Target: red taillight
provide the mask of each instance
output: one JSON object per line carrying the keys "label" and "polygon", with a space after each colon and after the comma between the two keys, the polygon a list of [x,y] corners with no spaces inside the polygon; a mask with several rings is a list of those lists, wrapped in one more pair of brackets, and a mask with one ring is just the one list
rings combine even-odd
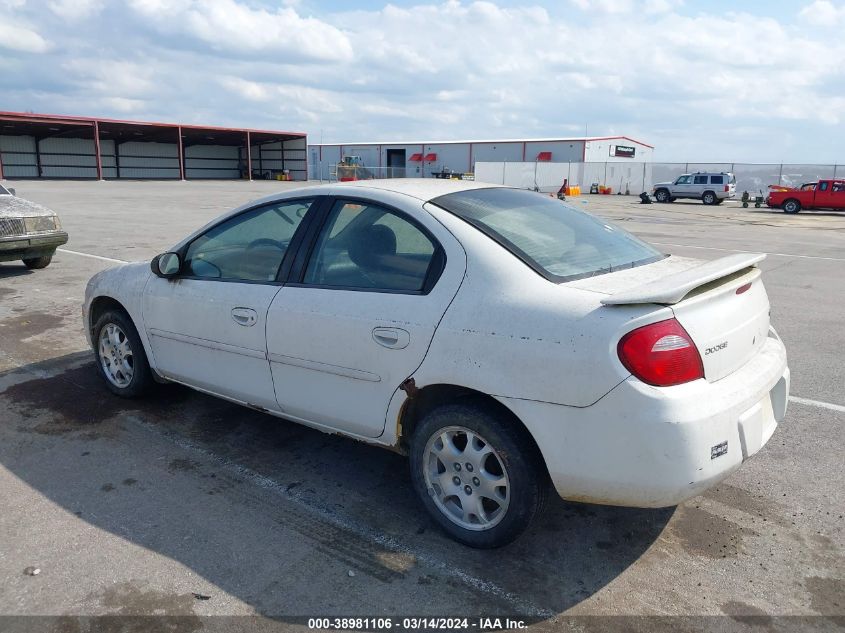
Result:
{"label": "red taillight", "polygon": [[729,192],[729,186],[727,185],[725,185],[724,191],[727,192]]}
{"label": "red taillight", "polygon": [[670,319],[638,328],[624,335],[619,342],[617,349],[619,357],[624,366],[636,377],[644,382],[656,386],[671,386],[684,383],[704,377],[702,362],[698,351],[693,341],[677,320]]}

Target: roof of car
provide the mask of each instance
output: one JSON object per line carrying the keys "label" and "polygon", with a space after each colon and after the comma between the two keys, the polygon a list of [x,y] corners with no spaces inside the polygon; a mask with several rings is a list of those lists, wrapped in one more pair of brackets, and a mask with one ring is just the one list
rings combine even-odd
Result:
{"label": "roof of car", "polygon": [[338,183],[334,186],[375,189],[407,195],[421,200],[428,201],[440,196],[461,191],[502,186],[493,184],[466,180],[429,178],[397,178],[393,179],[363,180]]}

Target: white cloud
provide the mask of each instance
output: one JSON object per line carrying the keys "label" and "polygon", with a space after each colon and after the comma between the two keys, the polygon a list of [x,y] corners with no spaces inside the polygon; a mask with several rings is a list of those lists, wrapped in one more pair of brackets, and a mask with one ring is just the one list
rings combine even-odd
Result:
{"label": "white cloud", "polygon": [[845,4],[837,5],[828,0],[816,0],[800,10],[799,15],[806,21],[814,26],[837,27],[845,24]]}
{"label": "white cloud", "polygon": [[188,35],[204,43],[212,50],[266,55],[271,54],[292,55],[298,58],[326,61],[352,55],[353,49],[345,34],[339,29],[318,19],[301,17],[293,7],[282,7],[273,12],[254,8],[233,0],[131,0],[130,6],[161,33]]}
{"label": "white cloud", "polygon": [[684,5],[683,0],[646,0],[643,7],[645,12],[649,14],[666,13],[674,10]]}
{"label": "white cloud", "polygon": [[0,19],[0,49],[4,48],[25,53],[44,53],[50,49],[49,43],[38,33],[34,30],[22,24],[6,19]]}
{"label": "white cloud", "polygon": [[570,0],[572,4],[583,11],[587,11],[605,13],[611,14],[628,13],[634,10],[636,3],[632,0]]}
{"label": "white cloud", "polygon": [[143,110],[148,105],[145,101],[137,99],[131,99],[120,97],[107,97],[100,100],[100,103],[107,108],[123,114],[135,114]]}
{"label": "white cloud", "polygon": [[[689,154],[677,158],[705,161],[698,148],[720,147],[719,160],[755,153],[763,160],[789,156],[778,144],[791,139],[807,153],[789,160],[842,160],[836,153],[845,140],[845,44],[834,29],[807,28],[807,20],[826,14],[827,23],[838,16],[842,6],[818,0],[797,17],[736,11],[703,11],[677,0],[578,0],[534,6],[466,0],[417,0],[420,4],[330,13],[306,13],[316,3],[266,2],[235,0],[132,0],[128,6],[113,5],[68,29],[56,13],[43,10],[49,0],[23,5],[17,0],[0,0],[15,3],[6,21],[24,25],[35,38],[0,57],[4,73],[19,89],[4,95],[5,107],[96,114],[287,129],[323,130],[325,140],[550,136],[582,133],[587,122],[591,134],[620,132]],[[41,63],[27,62],[26,51],[47,51],[47,39],[55,44]],[[11,41],[0,32],[0,47]]]}
{"label": "white cloud", "polygon": [[48,5],[53,12],[62,18],[72,21],[76,21],[84,19],[89,19],[97,14],[103,9],[105,0],[52,0]]}

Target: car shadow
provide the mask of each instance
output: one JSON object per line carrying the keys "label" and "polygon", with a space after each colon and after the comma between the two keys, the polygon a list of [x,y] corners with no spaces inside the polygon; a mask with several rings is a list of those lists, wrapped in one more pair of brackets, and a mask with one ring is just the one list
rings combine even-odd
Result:
{"label": "car shadow", "polygon": [[9,262],[0,262],[0,281],[4,278],[9,278],[33,274],[34,272],[21,263]]}
{"label": "car shadow", "polygon": [[[264,573],[268,559],[286,560],[285,542],[272,552],[256,545],[254,517],[267,518],[308,541],[322,553],[386,587],[399,580],[422,586],[462,587],[467,576],[498,586],[497,595],[526,596],[546,614],[560,614],[599,591],[637,561],[659,537],[675,509],[648,510],[606,507],[560,501],[554,494],[547,513],[517,542],[497,550],[471,550],[448,539],[427,516],[413,493],[404,456],[294,424],[174,385],[160,386],[150,398],[129,402],[113,396],[103,385],[87,352],[0,373],[0,409],[6,411],[7,424],[0,425],[0,464],[40,494],[92,526],[176,561],[261,614],[284,622],[302,606],[275,589],[274,571]],[[389,590],[356,598],[357,586],[309,587],[311,593],[335,592],[334,604],[353,604],[359,598],[363,614],[392,614],[395,607]],[[480,600],[466,604],[467,615],[520,612],[517,602]],[[159,442],[174,456],[159,448],[154,460],[144,452]],[[129,463],[124,454],[135,445],[138,453]],[[222,565],[219,560],[236,556],[238,565]]]}

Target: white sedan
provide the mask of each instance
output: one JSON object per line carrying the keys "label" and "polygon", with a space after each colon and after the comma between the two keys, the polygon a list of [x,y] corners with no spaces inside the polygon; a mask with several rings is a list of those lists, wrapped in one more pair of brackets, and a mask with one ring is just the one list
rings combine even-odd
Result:
{"label": "white sedan", "polygon": [[666,255],[611,224],[538,193],[461,181],[399,179],[319,186],[286,191],[240,207],[208,224],[148,263],[126,264],[94,275],[85,291],[84,318],[100,372],[110,390],[121,396],[138,397],[158,381],[176,382],[298,423],[408,453],[413,483],[425,508],[450,536],[473,547],[497,547],[515,539],[541,511],[551,483],[562,498],[595,503],[645,507],[671,506],[696,495],[726,477],[767,442],[786,412],[790,376],[784,346],[769,322],[769,302],[756,264],[765,256],[740,254],[708,262]]}

